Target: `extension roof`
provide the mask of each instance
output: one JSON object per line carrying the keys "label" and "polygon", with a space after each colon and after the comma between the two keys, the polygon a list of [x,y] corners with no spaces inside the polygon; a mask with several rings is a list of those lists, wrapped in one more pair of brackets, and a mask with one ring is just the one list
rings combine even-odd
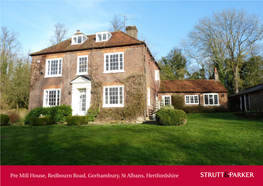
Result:
{"label": "extension roof", "polygon": [[71,38],[52,46],[37,52],[29,54],[32,56],[44,54],[48,54],[65,52],[76,51],[91,49],[105,48],[112,47],[123,46],[138,45],[145,44],[145,42],[144,42],[132,37],[121,31],[117,31],[115,32],[111,32],[112,36],[111,37],[108,41],[102,42],[96,42],[96,34],[92,35],[86,35],[88,39],[87,39],[83,44],[71,45]]}
{"label": "extension roof", "polygon": [[240,95],[249,93],[261,90],[263,90],[263,83],[258,85],[242,90],[244,91],[240,91],[239,93],[234,94],[228,97],[240,96],[238,95]]}
{"label": "extension roof", "polygon": [[198,80],[162,80],[161,83],[159,91],[161,93],[227,93],[227,91],[220,81],[216,81],[211,79],[202,79]]}

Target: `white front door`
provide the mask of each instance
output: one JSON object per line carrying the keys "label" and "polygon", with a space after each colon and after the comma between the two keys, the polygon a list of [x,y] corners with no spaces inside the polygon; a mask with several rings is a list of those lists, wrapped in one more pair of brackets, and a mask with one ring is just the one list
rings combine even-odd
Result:
{"label": "white front door", "polygon": [[87,99],[86,88],[82,88],[84,89],[78,89],[79,93],[78,100],[78,106],[79,110],[78,115],[86,115],[87,111],[87,106],[86,102],[87,104]]}

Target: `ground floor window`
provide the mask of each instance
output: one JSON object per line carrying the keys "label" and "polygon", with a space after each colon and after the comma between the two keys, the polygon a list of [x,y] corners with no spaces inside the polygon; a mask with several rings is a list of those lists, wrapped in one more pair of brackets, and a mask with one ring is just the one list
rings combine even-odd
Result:
{"label": "ground floor window", "polygon": [[164,107],[166,105],[171,105],[171,96],[170,95],[166,95],[161,97],[163,98],[162,99],[164,103]]}
{"label": "ground floor window", "polygon": [[43,106],[46,107],[56,106],[60,105],[60,91],[61,93],[60,89],[45,89],[44,92],[44,102]]}
{"label": "ground floor window", "polygon": [[205,106],[214,105],[219,105],[219,101],[218,94],[212,93],[208,94],[204,94],[204,104]]}
{"label": "ground floor window", "polygon": [[103,107],[124,107],[124,86],[122,85],[118,85],[120,86],[104,86],[103,91]]}
{"label": "ground floor window", "polygon": [[199,102],[198,95],[185,95],[185,103],[188,104],[199,104]]}

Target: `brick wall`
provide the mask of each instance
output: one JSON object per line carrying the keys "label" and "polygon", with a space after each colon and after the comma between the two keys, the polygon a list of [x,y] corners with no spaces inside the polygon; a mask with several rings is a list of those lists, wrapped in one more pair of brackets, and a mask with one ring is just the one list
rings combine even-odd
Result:
{"label": "brick wall", "polygon": [[[122,80],[131,75],[140,74],[145,74],[144,58],[145,52],[143,45],[138,45],[134,46],[120,47],[111,48],[88,50],[83,51],[52,54],[36,56],[32,56],[32,60],[30,86],[30,90],[29,111],[35,107],[43,106],[43,97],[44,89],[57,88],[61,88],[61,104],[71,105],[71,96],[68,92],[72,90],[72,86],[70,82],[77,77],[77,56],[82,55],[88,55],[88,78],[92,73],[92,77],[96,78],[96,81],[100,81],[102,83],[101,96],[101,100],[102,98],[103,86],[112,85],[118,85],[122,84]],[[124,52],[124,72],[120,73],[103,73],[104,69],[104,53],[112,53],[114,52]],[[45,67],[46,59],[50,59],[52,58],[63,58],[62,71],[62,77],[58,77],[44,78],[45,74]],[[91,95],[91,105],[93,99]],[[36,62],[40,59],[40,63]],[[124,93],[124,99],[125,97],[125,91]],[[152,87],[155,89],[157,87]],[[124,105],[125,107],[125,100]]]}

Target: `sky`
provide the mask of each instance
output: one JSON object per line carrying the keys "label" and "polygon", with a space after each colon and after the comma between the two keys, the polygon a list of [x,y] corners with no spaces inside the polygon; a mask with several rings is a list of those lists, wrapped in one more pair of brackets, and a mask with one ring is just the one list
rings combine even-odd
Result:
{"label": "sky", "polygon": [[25,1],[1,0],[0,5],[1,27],[6,27],[17,34],[17,38],[22,45],[22,53],[26,54],[30,51],[32,53],[41,50],[50,46],[50,39],[54,32],[54,25],[57,23],[63,23],[68,29],[68,38],[75,34],[77,29],[87,35],[95,34],[96,32],[109,30],[111,26],[110,22],[116,14],[129,15],[126,24],[128,26],[136,25],[138,32],[138,38],[144,40],[146,37],[150,44],[152,52],[156,54],[156,60],[167,55],[174,47],[180,47],[180,43],[194,27],[198,21],[206,16],[210,16],[214,12],[219,12],[224,9],[234,8],[237,9],[244,9],[249,14],[255,14],[260,16],[263,21],[263,1],[177,1],[173,0],[167,1],[141,1],[137,0],[133,1],[122,0],[118,1],[112,1],[108,0],[102,1],[78,1],[62,0],[56,1],[52,0],[46,1],[41,1],[31,0]]}

